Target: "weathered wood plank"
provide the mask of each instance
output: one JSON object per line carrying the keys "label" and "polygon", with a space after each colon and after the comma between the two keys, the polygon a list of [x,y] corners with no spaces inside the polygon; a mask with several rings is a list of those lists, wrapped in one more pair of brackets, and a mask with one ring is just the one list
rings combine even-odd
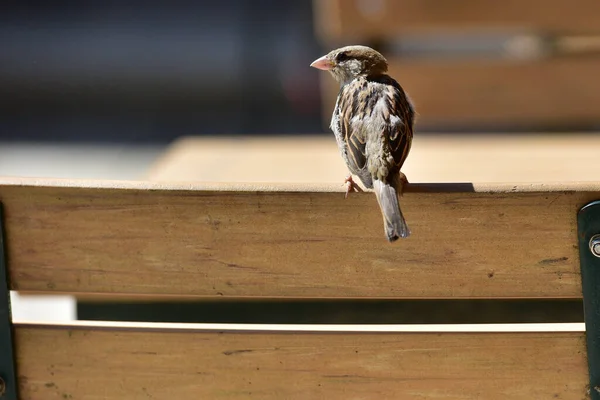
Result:
{"label": "weathered wood plank", "polygon": [[[600,56],[530,60],[437,60],[431,59],[417,60],[390,58],[390,74],[400,82],[412,99],[418,112],[417,128],[444,129],[449,127],[480,126],[521,127],[525,129],[554,126],[586,126],[600,121],[600,81],[595,78],[600,67]],[[327,74],[321,74],[324,114],[328,119],[340,86]]]}
{"label": "weathered wood plank", "polygon": [[476,189],[469,185],[414,185],[403,198],[403,209],[414,234],[411,238],[391,244],[384,241],[379,211],[372,193],[361,193],[344,200],[340,188],[315,187],[307,192],[300,186],[276,189],[251,185],[174,185],[120,182],[110,189],[111,183],[69,182],[53,187],[51,182],[10,179],[0,183],[0,198],[5,210],[9,267],[12,289],[28,291],[206,296],[437,298],[454,297],[581,297],[576,235],[576,212],[583,204],[600,197],[599,184],[499,186]]}
{"label": "weathered wood plank", "polygon": [[347,399],[410,399],[433,398],[456,399],[547,399],[554,398],[580,400],[585,397],[587,381],[584,333],[317,333],[272,333],[133,331],[112,329],[32,327],[16,327],[17,364],[22,398],[31,400],[176,398],[181,399],[226,399],[256,397],[263,399],[299,399],[314,398]]}
{"label": "weathered wood plank", "polygon": [[[452,135],[416,134],[410,154],[402,170],[414,182],[476,182],[497,183],[597,181],[600,177],[597,171],[598,157],[600,153],[600,134],[579,134],[575,131],[562,134],[469,135]],[[203,137],[187,137],[177,140],[154,165],[147,176],[149,180],[169,182],[284,182],[289,184],[306,183],[327,183],[341,185],[348,172],[340,155],[333,134],[296,137],[207,138]],[[334,108],[331,102],[329,112]]]}
{"label": "weathered wood plank", "polygon": [[392,37],[402,34],[420,32],[437,32],[450,30],[461,31],[478,29],[499,30],[517,29],[523,31],[582,33],[600,33],[600,3],[594,0],[529,0],[525,1],[509,0],[503,2],[472,0],[458,0],[450,2],[431,0],[388,0],[366,1],[326,0],[314,0],[314,7],[317,32],[321,39],[327,41],[376,39]]}

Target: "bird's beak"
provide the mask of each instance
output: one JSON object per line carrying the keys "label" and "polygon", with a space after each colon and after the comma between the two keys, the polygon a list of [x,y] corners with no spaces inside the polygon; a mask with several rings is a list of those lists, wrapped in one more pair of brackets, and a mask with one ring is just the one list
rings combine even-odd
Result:
{"label": "bird's beak", "polygon": [[321,70],[331,70],[334,66],[334,64],[326,55],[319,58],[310,64],[310,66]]}

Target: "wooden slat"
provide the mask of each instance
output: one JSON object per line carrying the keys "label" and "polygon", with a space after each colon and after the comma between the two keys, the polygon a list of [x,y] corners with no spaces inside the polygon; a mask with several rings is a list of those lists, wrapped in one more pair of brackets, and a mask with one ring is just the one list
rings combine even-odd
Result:
{"label": "wooden slat", "polygon": [[594,0],[510,0],[499,2],[492,0],[457,0],[450,2],[434,0],[378,0],[374,1],[314,0],[316,28],[321,39],[328,41],[378,39],[402,34],[418,32],[438,32],[447,30],[492,29],[504,29],[533,30],[548,32],[600,33],[600,3]]}
{"label": "wooden slat", "polygon": [[[524,61],[510,60],[412,60],[390,59],[390,75],[397,79],[412,98],[418,113],[417,128],[442,129],[472,125],[486,127],[529,128],[559,126],[567,128],[573,126],[589,126],[600,121],[600,80],[595,78],[600,68],[600,56],[576,58],[572,57]],[[323,106],[325,119],[329,120],[340,86],[327,74],[320,74],[324,96]]]}
{"label": "wooden slat", "polygon": [[[600,151],[600,134],[579,134],[572,132],[550,135],[537,134],[497,135],[426,135],[416,132],[411,152],[402,170],[412,182],[476,182],[499,183],[595,181],[599,179],[597,168]],[[325,183],[341,185],[348,172],[341,158],[332,133],[326,135],[295,137],[210,138],[202,137],[188,137],[177,140],[153,166],[147,176],[149,180],[171,182],[248,182]]]}
{"label": "wooden slat", "polygon": [[576,211],[589,201],[600,198],[599,184],[547,185],[495,185],[491,186],[453,185],[413,185],[403,198],[403,209],[414,236],[391,245],[384,240],[380,214],[372,193],[366,192],[343,200],[342,187],[307,186],[211,185],[134,183],[37,181],[4,179],[0,184],[0,198],[5,210],[10,278],[13,290],[214,296],[360,297],[422,298],[429,297],[581,297],[576,235]]}
{"label": "wooden slat", "polygon": [[17,365],[22,398],[34,400],[95,399],[145,399],[154,398],[193,399],[232,399],[236,398],[287,399],[323,398],[334,399],[412,399],[433,398],[456,399],[583,399],[586,393],[587,373],[584,333],[452,333],[448,334],[304,333],[169,332],[165,331],[146,332],[108,329],[33,327],[16,326]]}

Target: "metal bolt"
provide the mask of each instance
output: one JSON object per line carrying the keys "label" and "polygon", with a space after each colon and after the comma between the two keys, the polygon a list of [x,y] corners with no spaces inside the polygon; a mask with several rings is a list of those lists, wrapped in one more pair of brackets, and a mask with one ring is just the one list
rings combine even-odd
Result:
{"label": "metal bolt", "polygon": [[4,380],[0,377],[0,397],[3,397],[6,391],[6,385]]}
{"label": "metal bolt", "polygon": [[594,256],[600,258],[600,234],[596,234],[590,239],[589,246],[590,250]]}

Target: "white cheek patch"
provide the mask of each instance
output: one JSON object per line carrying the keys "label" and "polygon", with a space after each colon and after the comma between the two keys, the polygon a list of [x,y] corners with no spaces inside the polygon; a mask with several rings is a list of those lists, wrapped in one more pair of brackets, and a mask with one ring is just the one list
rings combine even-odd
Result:
{"label": "white cheek patch", "polygon": [[356,60],[351,60],[348,64],[348,69],[351,71],[354,76],[359,75],[362,71],[363,67],[362,63]]}

